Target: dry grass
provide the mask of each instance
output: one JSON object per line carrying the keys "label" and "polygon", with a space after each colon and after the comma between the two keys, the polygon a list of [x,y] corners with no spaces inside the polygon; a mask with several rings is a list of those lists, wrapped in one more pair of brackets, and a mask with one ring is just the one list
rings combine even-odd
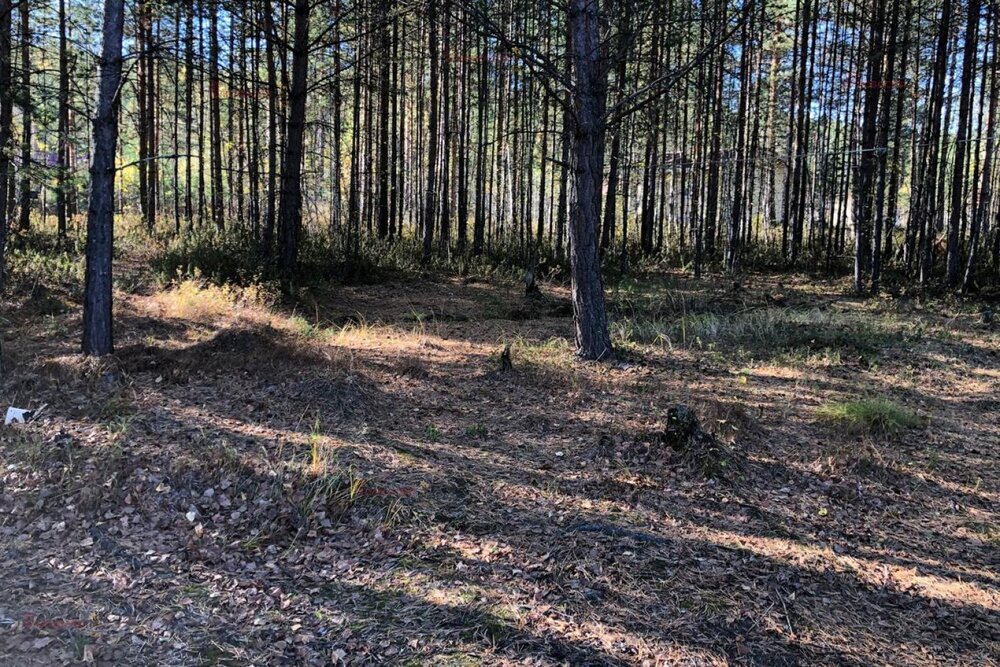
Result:
{"label": "dry grass", "polygon": [[239,299],[239,292],[231,288],[223,288],[193,280],[184,280],[171,289],[159,292],[153,297],[153,303],[158,307],[160,315],[164,317],[192,320],[211,324],[232,315]]}

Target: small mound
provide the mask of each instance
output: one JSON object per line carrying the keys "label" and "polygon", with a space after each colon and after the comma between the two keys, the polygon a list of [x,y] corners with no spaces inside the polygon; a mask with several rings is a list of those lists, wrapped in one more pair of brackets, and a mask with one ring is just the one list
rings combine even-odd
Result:
{"label": "small mound", "polygon": [[176,362],[193,371],[210,372],[241,370],[255,372],[285,369],[294,366],[312,366],[329,363],[330,359],[308,344],[299,343],[270,326],[249,327],[237,326],[221,330],[209,339],[179,351],[175,356]]}
{"label": "small mound", "polygon": [[663,431],[653,434],[661,444],[669,447],[680,454],[682,460],[686,466],[709,478],[724,477],[727,472],[735,467],[735,452],[710,432],[704,429],[693,411],[685,405],[677,405],[670,408],[667,413],[667,423]]}
{"label": "small mound", "polygon": [[221,330],[204,344],[204,351],[210,353],[223,353],[246,352],[256,354],[263,352],[270,352],[275,348],[278,341],[278,332],[270,327],[251,328],[245,327],[235,327]]}
{"label": "small mound", "polygon": [[42,284],[35,284],[31,290],[29,298],[23,302],[18,311],[19,315],[31,317],[40,317],[64,314],[72,309],[65,299],[55,292]]}
{"label": "small mound", "polygon": [[709,400],[699,404],[699,422],[703,428],[728,445],[735,445],[737,441],[745,442],[749,436],[759,434],[758,424],[744,407],[738,403],[715,400]]}
{"label": "small mound", "polygon": [[327,354],[310,343],[298,340],[270,326],[236,326],[224,329],[207,339],[180,349],[173,349],[142,343],[122,347],[116,354],[124,369],[130,372],[154,372],[162,374],[165,381],[184,382],[193,374],[206,374],[235,373],[255,375],[264,373],[280,375],[292,370],[327,368],[333,365],[340,369],[337,357]]}
{"label": "small mound", "polygon": [[92,357],[79,354],[71,354],[51,357],[40,361],[36,366],[38,378],[45,378],[57,385],[65,385],[77,387],[84,386],[92,390],[115,391],[127,382],[128,370],[114,354],[102,357]]}
{"label": "small mound", "polygon": [[630,465],[647,465],[658,466],[679,464],[706,478],[727,478],[743,468],[743,457],[733,442],[726,442],[704,428],[692,409],[684,405],[676,405],[668,408],[666,421],[662,427],[633,438],[617,439],[609,435],[602,435],[598,443],[599,455],[605,458],[620,460]]}

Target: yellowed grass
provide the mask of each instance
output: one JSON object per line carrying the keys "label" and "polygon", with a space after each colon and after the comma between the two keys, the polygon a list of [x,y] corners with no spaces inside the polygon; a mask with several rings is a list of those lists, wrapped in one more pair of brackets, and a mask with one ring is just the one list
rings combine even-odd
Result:
{"label": "yellowed grass", "polygon": [[211,285],[204,285],[194,280],[185,280],[173,288],[159,292],[151,298],[162,316],[173,318],[191,320],[206,323],[214,323],[231,315],[239,307],[240,291],[229,287],[224,288]]}

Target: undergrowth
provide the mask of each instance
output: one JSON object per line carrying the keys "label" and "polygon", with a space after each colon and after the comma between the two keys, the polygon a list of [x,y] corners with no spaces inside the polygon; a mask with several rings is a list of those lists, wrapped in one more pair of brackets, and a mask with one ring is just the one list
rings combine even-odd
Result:
{"label": "undergrowth", "polygon": [[665,313],[620,318],[612,324],[612,332],[617,344],[624,346],[635,345],[658,345],[669,348],[706,348],[721,343],[736,348],[743,347],[769,350],[775,352],[802,349],[817,351],[845,349],[863,353],[872,353],[897,340],[908,340],[921,336],[921,331],[905,325],[890,316],[872,316],[826,310],[767,307],[724,314],[709,311],[677,315]]}
{"label": "undergrowth", "polygon": [[920,424],[920,419],[914,412],[885,398],[873,397],[825,404],[818,409],[817,415],[823,420],[856,435],[885,436],[897,434]]}
{"label": "undergrowth", "polygon": [[[435,271],[511,279],[521,279],[530,256],[516,239],[495,241],[487,252],[477,255],[467,250],[463,252],[435,250],[428,259],[424,258],[421,240],[408,236],[382,240],[369,238],[353,241],[341,235],[310,235],[302,237],[295,280],[298,287],[332,282],[355,285],[373,284],[412,275]],[[152,269],[161,283],[199,276],[218,284],[246,285],[278,281],[279,276],[273,253],[266,252],[256,240],[238,231],[219,232],[204,229],[189,235],[166,240],[151,258]],[[539,263],[541,277],[557,280],[568,277],[568,261],[548,258]],[[539,256],[551,257],[548,249],[543,248]]]}

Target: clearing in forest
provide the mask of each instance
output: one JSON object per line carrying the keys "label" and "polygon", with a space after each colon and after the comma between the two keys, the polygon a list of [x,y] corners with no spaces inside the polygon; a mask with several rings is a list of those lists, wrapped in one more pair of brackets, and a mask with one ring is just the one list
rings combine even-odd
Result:
{"label": "clearing in forest", "polygon": [[[565,288],[543,284],[543,299],[523,299],[515,286],[445,278],[304,292],[294,307],[271,304],[262,294],[193,282],[117,293],[117,350],[112,358],[85,361],[77,354],[80,311],[75,291],[42,282],[4,302],[1,395],[6,405],[40,409],[33,421],[0,428],[0,664],[30,666],[88,661],[106,665],[424,665],[997,665],[1000,646],[999,333],[972,302],[947,305],[917,296],[864,300],[849,297],[849,283],[751,275],[741,284],[670,276],[622,283],[609,290],[613,337],[622,354],[615,364],[574,361]],[[499,353],[509,343],[513,370],[502,371]]]}

